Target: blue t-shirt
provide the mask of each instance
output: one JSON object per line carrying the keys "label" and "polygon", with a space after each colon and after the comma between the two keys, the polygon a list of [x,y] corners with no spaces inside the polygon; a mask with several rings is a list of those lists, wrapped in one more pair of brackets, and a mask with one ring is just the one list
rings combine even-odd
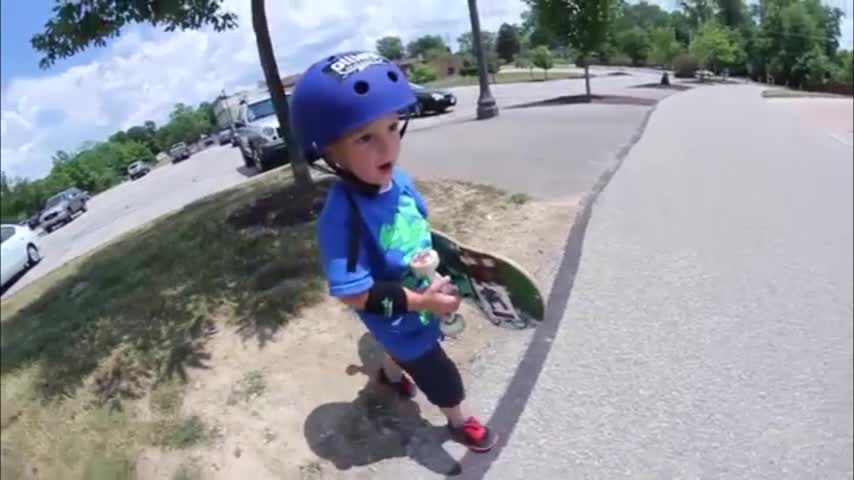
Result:
{"label": "blue t-shirt", "polygon": [[[407,288],[416,289],[425,287],[428,281],[415,275],[409,267],[411,259],[417,252],[431,248],[432,243],[425,202],[409,177],[401,171],[396,169],[389,189],[373,197],[362,195],[338,181],[330,190],[317,224],[321,259],[328,282],[330,295],[337,297],[355,295],[366,291],[377,281],[400,281]],[[441,335],[436,317],[428,312],[412,312],[392,318],[359,310],[358,315],[377,340],[394,358],[404,361],[415,359],[433,348]],[[352,196],[358,208],[362,224],[358,260],[353,272],[347,272],[347,258],[350,228],[349,219],[351,212],[347,194]]]}

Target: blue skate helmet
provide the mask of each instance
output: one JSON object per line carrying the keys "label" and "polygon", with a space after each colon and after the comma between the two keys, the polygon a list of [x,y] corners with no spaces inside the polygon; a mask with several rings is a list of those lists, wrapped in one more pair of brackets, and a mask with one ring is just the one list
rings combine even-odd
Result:
{"label": "blue skate helmet", "polygon": [[[343,135],[392,112],[399,112],[417,101],[406,76],[394,63],[376,53],[361,51],[354,51],[335,54],[311,65],[295,85],[290,100],[290,119],[296,139],[311,164],[321,157],[337,175],[372,190],[374,186],[366,185],[324,157],[324,152],[327,147]],[[400,134],[405,132],[405,123]]]}

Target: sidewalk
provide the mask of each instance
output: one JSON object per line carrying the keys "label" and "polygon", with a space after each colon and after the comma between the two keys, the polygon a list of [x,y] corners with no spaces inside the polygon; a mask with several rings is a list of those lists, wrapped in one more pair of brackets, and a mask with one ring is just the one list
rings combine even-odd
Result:
{"label": "sidewalk", "polygon": [[[701,88],[668,98],[658,106],[644,135],[594,206],[571,296],[548,357],[516,428],[486,473],[488,479],[737,478],[763,479],[852,478],[852,265],[852,149],[819,131],[803,128],[788,116],[775,114],[753,86]],[[463,478],[479,478],[490,457],[465,456]]]}

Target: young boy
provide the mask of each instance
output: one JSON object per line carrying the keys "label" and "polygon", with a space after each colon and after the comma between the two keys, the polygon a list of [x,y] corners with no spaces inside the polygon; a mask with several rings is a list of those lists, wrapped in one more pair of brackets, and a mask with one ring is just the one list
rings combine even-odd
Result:
{"label": "young boy", "polygon": [[387,352],[378,375],[379,381],[407,397],[415,396],[415,386],[403,371],[407,372],[430,402],[439,407],[446,416],[452,437],[475,451],[487,451],[496,443],[497,435],[474,418],[463,413],[464,387],[457,368],[439,344],[442,337],[436,316],[453,313],[460,306],[460,296],[448,293],[448,279],[440,278],[432,283],[416,276],[409,267],[414,254],[431,248],[431,237],[424,200],[409,177],[396,167],[404,128],[400,128],[399,112],[417,102],[406,78],[395,64],[378,55],[366,52],[350,52],[330,56],[312,65],[299,80],[292,93],[290,117],[298,142],[309,159],[323,159],[341,179],[330,190],[318,223],[319,246],[330,293],[355,310],[368,329]]}

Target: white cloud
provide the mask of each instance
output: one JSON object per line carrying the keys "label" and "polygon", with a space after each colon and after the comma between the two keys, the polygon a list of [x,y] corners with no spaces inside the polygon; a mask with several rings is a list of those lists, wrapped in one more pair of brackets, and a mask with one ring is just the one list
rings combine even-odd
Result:
{"label": "white cloud", "polygon": [[[236,30],[218,33],[209,31],[165,32],[139,27],[131,29],[90,63],[37,78],[16,78],[3,87],[0,117],[2,168],[13,176],[39,177],[49,172],[52,155],[58,150],[75,150],[86,141],[102,139],[114,132],[150,120],[163,122],[174,104],[180,102],[193,105],[214,98],[223,88],[231,90],[254,83],[264,77],[258,59],[249,3],[244,0],[226,0],[226,6],[239,15],[240,27]],[[268,24],[282,76],[302,70],[313,61],[338,50],[372,48],[377,38],[387,34],[400,35],[405,41],[426,33],[440,34],[452,42],[470,26],[466,2],[458,0],[416,0],[405,3],[392,0],[371,0],[358,7],[350,0],[293,0],[286,8],[278,2],[267,1]],[[517,22],[524,7],[520,0],[492,0],[480,2],[482,28],[495,30],[504,21]]]}
{"label": "white cloud", "polygon": [[[141,27],[131,28],[92,62],[36,78],[16,78],[3,86],[0,96],[0,151],[3,169],[13,176],[38,177],[48,172],[53,154],[58,150],[75,150],[85,141],[102,139],[114,132],[150,120],[162,123],[175,103],[195,104],[213,98],[224,88],[231,91],[254,83],[262,78],[251,20],[249,1],[227,0],[225,5],[240,16],[240,27],[233,31],[217,33],[211,31],[163,32]],[[470,28],[467,2],[460,0],[369,0],[356,7],[352,0],[292,0],[286,8],[281,2],[267,1],[268,24],[282,75],[301,71],[312,61],[339,50],[372,48],[376,39],[385,35],[399,35],[406,41],[425,33],[438,34],[453,44],[459,35]],[[495,31],[502,22],[517,22],[525,7],[521,0],[480,0],[479,5],[482,28]],[[843,45],[851,45],[851,6],[843,27]],[[673,8],[670,0],[656,0],[666,8]]]}

